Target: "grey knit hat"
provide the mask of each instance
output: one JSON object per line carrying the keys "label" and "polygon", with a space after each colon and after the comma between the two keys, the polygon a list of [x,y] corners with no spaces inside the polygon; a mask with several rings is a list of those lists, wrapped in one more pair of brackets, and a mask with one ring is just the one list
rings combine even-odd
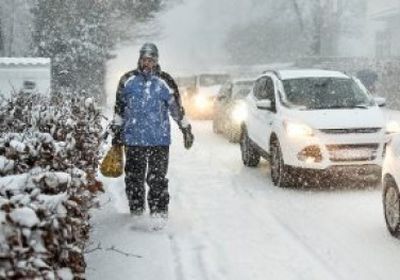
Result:
{"label": "grey knit hat", "polygon": [[156,61],[158,61],[159,53],[158,54],[158,49],[156,45],[152,43],[146,43],[141,47],[140,52],[140,58],[147,57],[154,59]]}

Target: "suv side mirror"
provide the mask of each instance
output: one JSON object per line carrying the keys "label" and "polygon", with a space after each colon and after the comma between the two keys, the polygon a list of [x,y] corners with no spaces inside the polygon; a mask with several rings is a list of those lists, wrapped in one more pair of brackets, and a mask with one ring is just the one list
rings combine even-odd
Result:
{"label": "suv side mirror", "polygon": [[376,102],[379,107],[384,107],[386,104],[386,99],[383,97],[374,97],[374,101]]}
{"label": "suv side mirror", "polygon": [[271,110],[272,108],[272,104],[271,100],[267,99],[262,99],[264,100],[258,100],[256,103],[256,105],[258,109],[267,110]]}

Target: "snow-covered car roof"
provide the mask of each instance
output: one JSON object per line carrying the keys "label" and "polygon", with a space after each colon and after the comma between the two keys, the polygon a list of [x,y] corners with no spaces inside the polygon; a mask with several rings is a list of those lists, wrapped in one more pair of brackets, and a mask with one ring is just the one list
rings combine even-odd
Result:
{"label": "snow-covered car roof", "polygon": [[0,57],[0,65],[10,66],[15,65],[49,65],[51,61],[50,58],[38,57]]}
{"label": "snow-covered car roof", "polygon": [[251,82],[255,82],[256,78],[235,78],[237,79],[232,79],[231,82],[234,83],[242,83]]}
{"label": "snow-covered car roof", "polygon": [[[337,71],[326,70],[314,69],[290,69],[286,70],[278,70],[274,71],[277,72],[280,78],[280,79],[284,80],[291,79],[303,78],[314,77],[322,77],[343,78],[348,78],[350,77],[341,72]],[[269,72],[271,71],[267,71],[265,72]]]}

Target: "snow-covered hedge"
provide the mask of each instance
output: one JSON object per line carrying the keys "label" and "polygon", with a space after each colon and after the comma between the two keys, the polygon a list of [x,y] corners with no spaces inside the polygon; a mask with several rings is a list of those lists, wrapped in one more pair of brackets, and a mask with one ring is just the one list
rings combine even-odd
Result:
{"label": "snow-covered hedge", "polygon": [[63,96],[50,100],[38,95],[20,94],[7,101],[3,101],[0,107],[0,279],[74,279],[84,278],[85,262],[83,255],[90,228],[88,211],[95,203],[94,197],[97,191],[101,190],[101,185],[95,178],[96,169],[98,164],[98,149],[100,144],[101,124],[101,115],[92,98]]}

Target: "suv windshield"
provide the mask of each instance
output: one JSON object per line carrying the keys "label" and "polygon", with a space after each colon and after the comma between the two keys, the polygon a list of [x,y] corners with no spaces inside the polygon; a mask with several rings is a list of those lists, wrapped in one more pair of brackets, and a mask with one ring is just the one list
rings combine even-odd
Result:
{"label": "suv windshield", "polygon": [[224,84],[229,78],[229,75],[223,74],[201,74],[199,78],[199,85],[203,87],[207,87],[211,86]]}
{"label": "suv windshield", "polygon": [[250,81],[245,81],[241,82],[238,82],[234,84],[233,89],[233,98],[236,99],[242,99],[246,97],[249,93],[252,87],[254,82]]}
{"label": "suv windshield", "polygon": [[284,89],[283,103],[288,107],[294,108],[298,108],[306,110],[321,109],[356,108],[366,108],[374,104],[373,100],[353,79],[345,78],[331,78],[320,77],[316,78],[307,78],[291,79],[282,81]]}

